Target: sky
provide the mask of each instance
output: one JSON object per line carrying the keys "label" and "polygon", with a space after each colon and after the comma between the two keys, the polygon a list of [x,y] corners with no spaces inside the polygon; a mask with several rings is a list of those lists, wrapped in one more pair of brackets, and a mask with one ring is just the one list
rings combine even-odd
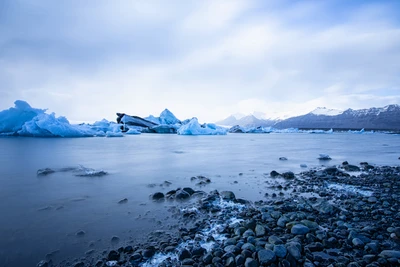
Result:
{"label": "sky", "polygon": [[378,107],[400,103],[400,1],[396,0],[314,0],[143,0],[58,0],[1,0],[0,5],[0,110],[10,108],[17,99],[27,101],[32,107],[45,108],[59,116],[65,116],[71,121],[89,122],[103,119],[115,120],[117,111],[139,116],[158,115],[167,107],[180,119],[198,117],[201,122],[213,122],[237,113],[258,115],[267,118],[305,114],[318,107],[337,109]]}

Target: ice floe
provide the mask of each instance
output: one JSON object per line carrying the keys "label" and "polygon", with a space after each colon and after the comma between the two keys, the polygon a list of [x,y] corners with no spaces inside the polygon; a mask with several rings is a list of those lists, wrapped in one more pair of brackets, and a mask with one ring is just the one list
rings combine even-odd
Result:
{"label": "ice floe", "polygon": [[226,135],[228,130],[224,128],[216,125],[217,124],[209,123],[201,124],[199,123],[197,118],[193,118],[186,124],[180,127],[176,132],[180,135]]}

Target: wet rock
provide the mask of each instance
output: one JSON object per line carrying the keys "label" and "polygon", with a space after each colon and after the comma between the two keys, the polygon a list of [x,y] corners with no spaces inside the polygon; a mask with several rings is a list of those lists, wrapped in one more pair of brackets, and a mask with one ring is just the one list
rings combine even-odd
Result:
{"label": "wet rock", "polygon": [[274,252],[270,250],[266,249],[262,249],[257,252],[257,257],[260,264],[264,266],[272,263],[276,260],[276,256]]}
{"label": "wet rock", "polygon": [[328,167],[324,169],[323,172],[329,175],[335,175],[340,172],[336,167]]}
{"label": "wet rock", "polygon": [[154,256],[156,252],[155,248],[151,246],[147,248],[142,251],[142,257],[146,259],[148,259]]}
{"label": "wet rock", "polygon": [[152,199],[155,201],[160,201],[158,200],[164,199],[165,196],[164,195],[162,192],[157,192],[152,195]]}
{"label": "wet rock", "polygon": [[279,160],[282,161],[286,161],[289,160],[285,157],[280,157]]}
{"label": "wet rock", "polygon": [[315,230],[319,228],[319,226],[316,222],[308,220],[301,220],[301,223],[306,226],[311,230]]}
{"label": "wet rock", "polygon": [[183,261],[182,260],[187,258],[191,258],[192,256],[189,250],[185,249],[183,249],[179,251],[178,256],[179,260]]}
{"label": "wet rock", "polygon": [[127,198],[123,198],[125,199],[120,199],[122,200],[118,201],[118,204],[124,204],[128,202],[128,199]]}
{"label": "wet rock", "polygon": [[272,244],[276,245],[283,244],[283,241],[278,237],[273,235],[269,237],[268,240],[269,243]]}
{"label": "wet rock", "polygon": [[55,172],[55,170],[48,168],[43,168],[45,169],[40,169],[37,171],[37,175],[40,176],[45,176],[51,174]]}
{"label": "wet rock", "polygon": [[237,255],[235,258],[235,262],[237,266],[243,265],[245,262],[245,257],[242,255]]}
{"label": "wet rock", "polygon": [[42,260],[35,266],[40,267],[49,267],[49,263],[47,261],[43,260]]}
{"label": "wet rock", "polygon": [[181,189],[186,192],[190,195],[193,195],[195,193],[195,189],[194,191],[193,189],[189,187],[184,187],[186,188]]}
{"label": "wet rock", "polygon": [[325,200],[321,201],[321,202],[314,205],[313,204],[313,208],[321,213],[326,214],[334,214],[336,209],[334,206],[327,201]]}
{"label": "wet rock", "polygon": [[260,237],[265,236],[266,232],[266,230],[264,226],[259,224],[257,224],[255,228],[255,231],[256,237]]}
{"label": "wet rock", "polygon": [[87,233],[86,232],[82,230],[79,230],[76,234],[76,236],[82,237],[83,236]]}
{"label": "wet rock", "polygon": [[291,229],[291,233],[295,235],[303,235],[307,234],[310,230],[307,226],[301,224],[298,224],[294,225]]}
{"label": "wet rock", "polygon": [[130,246],[126,246],[124,249],[124,253],[130,254],[133,253],[134,250],[132,246],[128,245]]}
{"label": "wet rock", "polygon": [[286,179],[294,179],[295,177],[294,173],[290,171],[289,172],[285,172],[281,174],[282,177]]}
{"label": "wet rock", "polygon": [[129,258],[129,262],[133,263],[131,264],[134,265],[136,263],[141,261],[142,257],[139,253],[135,253]]}
{"label": "wet rock", "polygon": [[365,244],[364,243],[361,239],[357,238],[353,238],[352,241],[353,246],[357,248],[361,248],[364,247]]}
{"label": "wet rock", "polygon": [[278,219],[277,224],[278,226],[282,227],[282,228],[286,226],[286,225],[289,221],[289,218],[285,217],[287,216],[282,216]]}
{"label": "wet rock", "polygon": [[253,230],[249,229],[247,230],[243,233],[243,237],[255,236],[255,234]]}
{"label": "wet rock", "polygon": [[117,251],[113,250],[111,250],[108,255],[107,257],[108,261],[118,261],[120,259],[120,255]]}
{"label": "wet rock", "polygon": [[255,260],[251,258],[246,258],[245,265],[245,267],[259,267],[259,263]]}
{"label": "wet rock", "polygon": [[294,259],[299,260],[301,259],[302,255],[301,256],[301,251],[298,246],[293,244],[289,244],[287,247],[288,254],[290,254]]}
{"label": "wet rock", "polygon": [[273,177],[277,177],[281,175],[276,171],[274,170],[270,172],[270,176]]}
{"label": "wet rock", "polygon": [[400,259],[400,250],[383,250],[379,255],[380,257],[389,258],[393,258]]}
{"label": "wet rock", "polygon": [[250,243],[246,243],[240,248],[243,250],[248,250],[252,252],[255,252],[256,251],[256,247],[252,244]]}
{"label": "wet rock", "polygon": [[353,172],[357,172],[361,170],[358,166],[348,164],[344,164],[343,167],[346,171]]}
{"label": "wet rock", "polygon": [[178,190],[177,192],[176,190],[175,198],[179,200],[184,200],[190,198],[190,194],[183,190]]}
{"label": "wet rock", "polygon": [[282,258],[284,258],[286,256],[287,252],[287,250],[285,246],[283,245],[275,245],[273,249],[273,251],[277,257]]}
{"label": "wet rock", "polygon": [[235,194],[231,191],[221,191],[220,194],[221,198],[226,201],[232,201],[236,200]]}

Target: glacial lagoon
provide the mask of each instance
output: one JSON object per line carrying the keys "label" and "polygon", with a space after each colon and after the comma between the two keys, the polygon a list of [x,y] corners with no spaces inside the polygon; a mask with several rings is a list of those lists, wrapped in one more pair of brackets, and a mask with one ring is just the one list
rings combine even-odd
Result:
{"label": "glacial lagoon", "polygon": [[[256,201],[264,198],[264,194],[274,192],[270,185],[275,181],[268,175],[272,171],[292,171],[296,174],[309,169],[341,164],[344,160],[354,165],[365,161],[373,165],[399,166],[400,135],[373,133],[356,134],[352,133],[314,134],[300,133],[272,133],[268,134],[229,134],[225,136],[190,136],[145,134],[115,138],[48,138],[6,137],[0,138],[0,266],[35,266],[41,259],[51,259],[55,262],[88,256],[85,252],[98,254],[105,250],[139,242],[151,231],[170,228],[175,223],[168,210],[177,203],[167,201],[159,203],[152,202],[148,196],[156,192],[164,192],[186,186],[207,192],[214,190],[231,190],[240,198]],[[196,185],[190,178],[199,175],[209,178],[212,182],[203,186]],[[89,169],[107,172],[107,175],[97,176],[76,174]],[[56,172],[38,176],[38,169],[50,168]],[[328,161],[317,160],[319,153],[329,154],[332,159]],[[288,160],[278,160],[284,156]]]}

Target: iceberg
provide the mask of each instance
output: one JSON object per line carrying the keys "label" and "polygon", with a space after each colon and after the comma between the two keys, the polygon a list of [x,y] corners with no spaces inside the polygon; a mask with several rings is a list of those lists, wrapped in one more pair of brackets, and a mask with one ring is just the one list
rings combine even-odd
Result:
{"label": "iceberg", "polygon": [[207,123],[200,125],[197,118],[193,118],[186,124],[181,126],[176,132],[180,135],[226,135],[228,130],[224,128],[216,125],[217,124],[211,123]]}
{"label": "iceberg", "polygon": [[171,125],[182,124],[182,122],[178,119],[176,117],[172,112],[167,109],[163,110],[165,111],[162,111],[159,117],[155,117],[152,115],[149,116],[143,119],[158,124],[167,125]]}
{"label": "iceberg", "polygon": [[40,109],[32,108],[27,102],[20,100],[14,101],[15,107],[8,109],[0,112],[0,136],[18,136],[41,137],[82,137],[105,136],[111,137],[122,136],[120,125],[104,120],[96,122],[92,125],[86,124],[74,125],[69,123],[68,119],[62,116],[56,117],[54,113],[48,114],[46,113],[46,109]]}

